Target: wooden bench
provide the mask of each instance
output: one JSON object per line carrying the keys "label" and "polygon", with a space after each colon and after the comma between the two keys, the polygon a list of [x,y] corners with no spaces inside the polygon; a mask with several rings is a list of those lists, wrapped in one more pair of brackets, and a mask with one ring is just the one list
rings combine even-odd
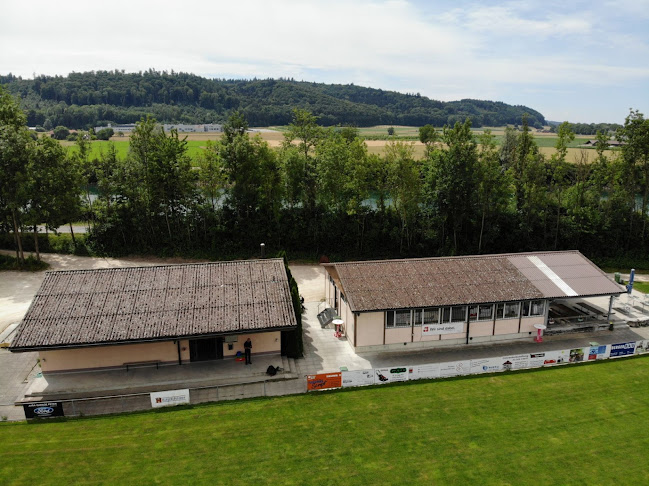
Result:
{"label": "wooden bench", "polygon": [[155,364],[156,369],[159,369],[159,364],[162,362],[159,360],[151,360],[149,361],[130,362],[122,364],[126,367],[126,369],[127,373],[129,371],[129,367],[139,367],[154,366]]}

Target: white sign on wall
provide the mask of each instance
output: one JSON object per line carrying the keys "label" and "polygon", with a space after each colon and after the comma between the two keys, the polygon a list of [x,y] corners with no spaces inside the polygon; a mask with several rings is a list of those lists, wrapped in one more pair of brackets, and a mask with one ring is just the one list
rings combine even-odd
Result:
{"label": "white sign on wall", "polygon": [[415,365],[409,367],[409,371],[410,379],[414,380],[419,379],[432,379],[440,377],[440,367],[439,363],[431,363],[433,364]]}
{"label": "white sign on wall", "polygon": [[368,370],[342,371],[342,387],[351,387],[371,385],[375,384],[374,371],[375,370],[372,369]]}
{"label": "white sign on wall", "polygon": [[173,390],[158,392],[154,392],[150,393],[152,408],[158,408],[168,406],[172,406],[190,403],[189,389],[182,389],[180,390]]}
{"label": "white sign on wall", "polygon": [[471,360],[470,373],[474,374],[481,373],[485,373],[498,372],[503,370],[502,362],[504,361],[500,358],[482,358],[478,359]]}
{"label": "white sign on wall", "polygon": [[530,356],[529,354],[520,354],[516,355],[512,355],[501,357],[504,370],[508,370],[523,369],[528,368]]}
{"label": "white sign on wall", "polygon": [[445,334],[460,333],[464,332],[464,322],[454,322],[456,323],[433,324],[423,325],[421,330],[422,335],[436,335]]}
{"label": "white sign on wall", "polygon": [[375,384],[385,384],[393,382],[407,381],[409,378],[409,368],[406,366],[392,366],[394,367],[377,369],[374,370],[375,378]]}
{"label": "white sign on wall", "polygon": [[443,363],[440,364],[440,377],[450,377],[454,376],[470,374],[471,372],[471,360],[464,360],[462,361],[458,361]]}

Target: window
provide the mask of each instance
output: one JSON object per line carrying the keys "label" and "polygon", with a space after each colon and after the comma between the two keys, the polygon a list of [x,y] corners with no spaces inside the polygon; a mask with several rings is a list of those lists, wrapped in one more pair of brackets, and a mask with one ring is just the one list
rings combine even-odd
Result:
{"label": "window", "polygon": [[463,322],[466,320],[466,316],[467,308],[466,306],[455,306],[451,308],[451,322]]}
{"label": "window", "polygon": [[479,308],[478,316],[478,320],[492,320],[493,318],[493,311],[494,307],[493,304],[489,304],[491,305],[480,305]]}
{"label": "window", "polygon": [[469,306],[469,319],[472,320],[476,320],[478,316],[478,306],[476,305],[473,305]]}
{"label": "window", "polygon": [[411,327],[411,310],[401,310],[399,311],[395,311],[395,327]]}
{"label": "window", "polygon": [[519,317],[520,303],[521,302],[515,302],[513,303],[506,303],[505,306],[504,314],[504,318],[514,318]]}
{"label": "window", "polygon": [[537,316],[544,315],[545,311],[545,301],[541,300],[536,300],[538,301],[532,301],[531,306],[531,310],[530,315],[533,316]]}
{"label": "window", "polygon": [[449,307],[444,307],[442,310],[442,321],[443,323],[450,322],[450,318],[451,308]]}
{"label": "window", "polygon": [[422,322],[422,309],[414,309],[413,312],[413,325],[416,326],[420,326]]}
{"label": "window", "polygon": [[403,327],[411,327],[411,310],[399,310],[397,311],[386,311],[386,328]]}
{"label": "window", "polygon": [[530,306],[530,302],[529,301],[526,301],[522,302],[522,316],[525,317],[529,315]]}
{"label": "window", "polygon": [[496,319],[503,319],[504,317],[504,304],[502,303],[498,303],[500,304],[496,304]]}
{"label": "window", "polygon": [[423,323],[426,325],[431,324],[438,324],[440,317],[440,308],[428,308],[424,310],[424,319]]}

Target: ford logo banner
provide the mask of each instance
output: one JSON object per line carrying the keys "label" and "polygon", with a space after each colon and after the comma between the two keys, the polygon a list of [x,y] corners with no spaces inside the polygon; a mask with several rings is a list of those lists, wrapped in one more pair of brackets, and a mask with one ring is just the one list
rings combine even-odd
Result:
{"label": "ford logo banner", "polygon": [[26,418],[28,419],[41,418],[60,417],[64,416],[63,407],[63,402],[36,402],[34,403],[24,403],[23,406]]}

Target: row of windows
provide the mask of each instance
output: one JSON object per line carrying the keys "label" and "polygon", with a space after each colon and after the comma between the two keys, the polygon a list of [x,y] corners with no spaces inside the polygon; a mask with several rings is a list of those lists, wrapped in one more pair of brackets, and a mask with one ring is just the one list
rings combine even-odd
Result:
{"label": "row of windows", "polygon": [[495,319],[512,319],[521,317],[542,316],[545,312],[545,301],[541,300],[505,303],[439,307],[431,308],[389,311],[386,312],[386,328],[418,326],[447,323],[466,322],[468,317],[472,321],[491,321]]}

